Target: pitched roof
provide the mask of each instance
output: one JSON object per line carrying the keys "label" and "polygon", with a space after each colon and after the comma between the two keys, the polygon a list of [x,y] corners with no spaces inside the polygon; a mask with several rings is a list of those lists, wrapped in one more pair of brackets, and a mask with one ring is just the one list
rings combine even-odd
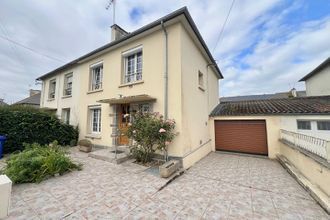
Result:
{"label": "pitched roof", "polygon": [[211,112],[210,116],[230,116],[263,115],[308,115],[312,114],[319,115],[324,115],[322,114],[330,115],[330,96],[316,96],[312,97],[304,97],[276,99],[257,100],[243,101],[226,102],[222,102]]}
{"label": "pitched roof", "polygon": [[299,82],[304,81],[305,81],[311,77],[318,73],[323,69],[329,65],[330,65],[330,57],[328,57],[328,58],[313,70],[301,79],[300,78]]}
{"label": "pitched roof", "polygon": [[186,6],[179,9],[169,14],[138,29],[128,34],[117,40],[113,41],[82,56],[56,69],[41,76],[36,79],[41,80],[46,77],[50,76],[57,72],[73,66],[79,62],[93,55],[103,51],[121,43],[134,37],[159,25],[177,17],[181,15],[184,15],[196,36],[213,64],[212,66],[215,68],[217,75],[221,78],[223,78],[222,74],[216,62],[208,48],[200,33],[189,12]]}
{"label": "pitched roof", "polygon": [[41,93],[36,93],[38,94],[35,94],[22,100],[15,103],[14,104],[14,105],[18,105],[22,104],[21,105],[25,104],[30,105],[40,105]]}
{"label": "pitched roof", "polygon": [[[283,92],[279,93],[270,94],[254,95],[240,96],[222,97],[220,98],[220,102],[224,102],[241,101],[245,101],[258,100],[273,99],[290,98],[290,92]],[[306,91],[297,91],[297,97],[305,97],[306,95]]]}

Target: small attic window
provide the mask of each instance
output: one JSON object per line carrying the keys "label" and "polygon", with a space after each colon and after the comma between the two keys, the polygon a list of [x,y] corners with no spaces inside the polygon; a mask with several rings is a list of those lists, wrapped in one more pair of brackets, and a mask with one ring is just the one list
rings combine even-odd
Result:
{"label": "small attic window", "polygon": [[204,91],[204,74],[200,71],[198,71],[198,87],[202,90]]}

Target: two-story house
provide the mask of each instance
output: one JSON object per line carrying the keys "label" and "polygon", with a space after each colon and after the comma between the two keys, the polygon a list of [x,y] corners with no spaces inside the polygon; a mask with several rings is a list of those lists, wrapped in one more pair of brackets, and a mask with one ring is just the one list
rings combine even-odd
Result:
{"label": "two-story house", "polygon": [[330,57],[328,57],[328,58],[313,70],[301,79],[299,80],[300,82],[304,81],[305,83],[307,96],[329,96],[330,94]]}
{"label": "two-story house", "polygon": [[85,55],[38,78],[42,83],[41,107],[52,109],[61,118],[70,124],[79,126],[80,139],[86,138],[91,139],[94,144],[101,146],[128,145],[130,140],[119,132],[126,129],[130,119],[129,114],[134,111],[159,112],[166,118],[173,118],[176,122],[176,129],[178,135],[169,147],[169,155],[181,159],[186,169],[211,151],[211,131],[209,125],[209,113],[218,103],[219,79],[223,78],[221,73],[187,9],[184,7],[130,33],[124,30],[117,25],[112,25],[112,41],[105,45]]}

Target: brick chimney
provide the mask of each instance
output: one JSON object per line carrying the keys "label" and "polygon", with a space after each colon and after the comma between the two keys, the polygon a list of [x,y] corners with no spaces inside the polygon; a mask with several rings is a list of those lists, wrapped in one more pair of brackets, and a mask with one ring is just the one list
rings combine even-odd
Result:
{"label": "brick chimney", "polygon": [[114,40],[118,40],[123,37],[127,35],[129,33],[127,32],[118,25],[116,24],[115,24],[111,26],[111,42],[116,41]]}

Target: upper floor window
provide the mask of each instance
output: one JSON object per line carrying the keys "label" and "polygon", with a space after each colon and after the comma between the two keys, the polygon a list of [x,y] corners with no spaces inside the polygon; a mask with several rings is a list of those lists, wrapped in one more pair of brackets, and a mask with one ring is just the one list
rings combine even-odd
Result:
{"label": "upper floor window", "polygon": [[137,48],[139,49],[134,49],[134,50],[124,54],[124,83],[129,83],[137,81],[142,80],[142,62],[143,64],[142,55],[142,48]]}
{"label": "upper floor window", "polygon": [[55,98],[56,84],[56,79],[52,79],[54,80],[50,80],[49,85],[49,99],[53,99]]}
{"label": "upper floor window", "polygon": [[72,94],[72,81],[73,75],[74,74],[70,73],[65,75],[64,86],[64,96],[71,96]]}
{"label": "upper floor window", "polygon": [[103,71],[103,63],[99,63],[92,65],[90,68],[90,91],[98,90],[102,89],[102,85]]}
{"label": "upper floor window", "polygon": [[300,130],[311,130],[311,121],[307,121],[297,120],[297,128]]}
{"label": "upper floor window", "polygon": [[317,121],[317,129],[320,130],[330,130],[330,121]]}

